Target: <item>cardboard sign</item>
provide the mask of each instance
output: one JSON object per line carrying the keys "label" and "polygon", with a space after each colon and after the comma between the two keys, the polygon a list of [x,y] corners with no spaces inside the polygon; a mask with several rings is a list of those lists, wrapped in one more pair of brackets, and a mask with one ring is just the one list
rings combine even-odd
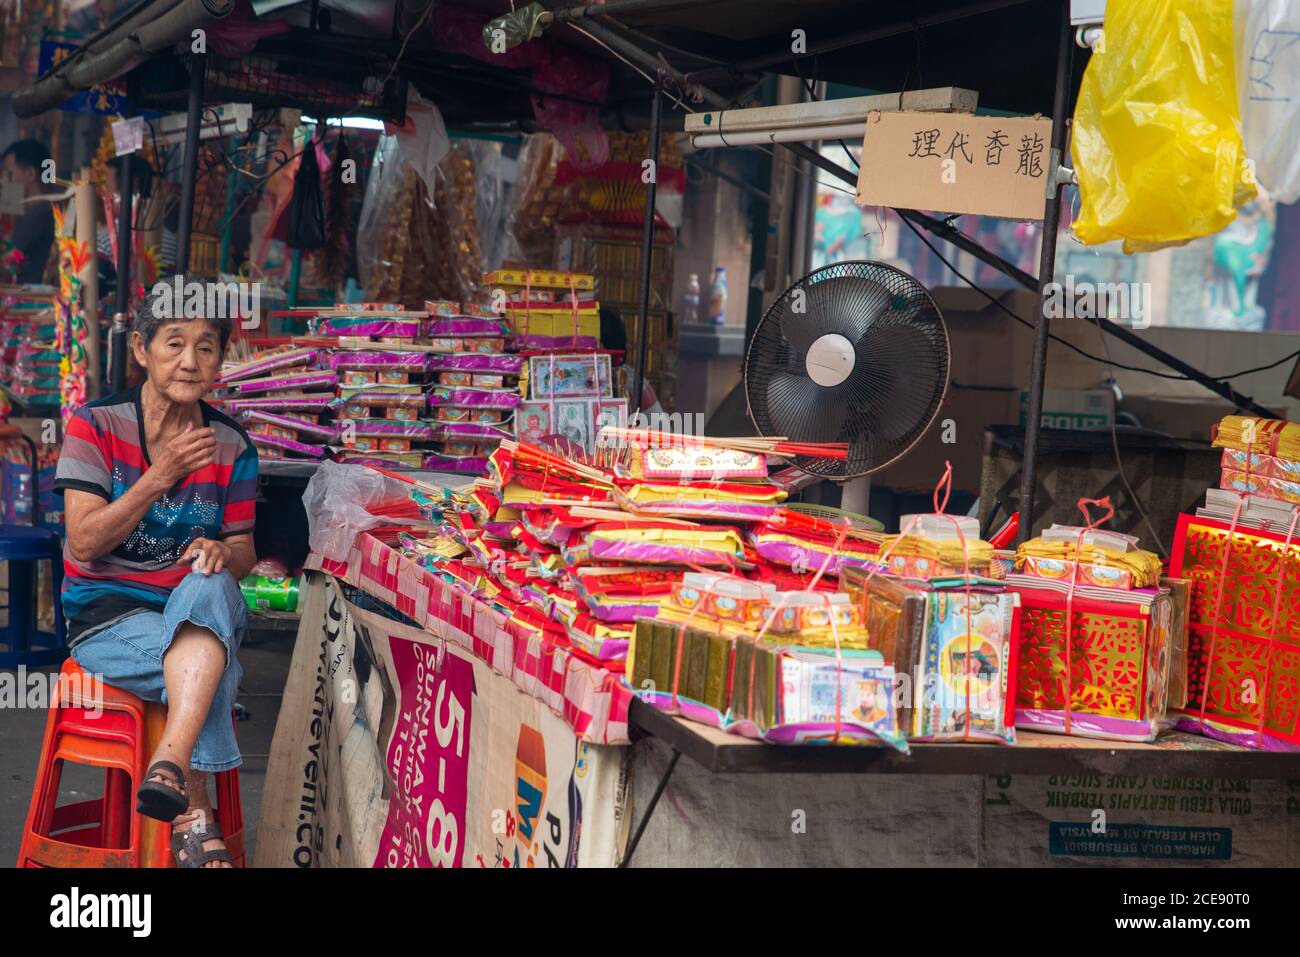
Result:
{"label": "cardboard sign", "polygon": [[1051,120],[1044,118],[983,117],[957,113],[916,112],[872,113],[867,120],[856,202],[860,205],[984,215],[1022,220],[1043,219],[1050,152]]}

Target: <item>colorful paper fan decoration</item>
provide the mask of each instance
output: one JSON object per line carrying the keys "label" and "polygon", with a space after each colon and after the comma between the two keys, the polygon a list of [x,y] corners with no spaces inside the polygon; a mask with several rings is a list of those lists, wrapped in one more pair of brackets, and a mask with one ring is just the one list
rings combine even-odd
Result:
{"label": "colorful paper fan decoration", "polygon": [[56,347],[62,356],[60,364],[60,405],[61,415],[65,424],[87,400],[87,330],[85,316],[81,301],[81,272],[91,259],[91,250],[88,244],[64,235],[65,211],[57,204],[51,204],[55,222],[56,237],[59,255],[59,296],[56,306]]}

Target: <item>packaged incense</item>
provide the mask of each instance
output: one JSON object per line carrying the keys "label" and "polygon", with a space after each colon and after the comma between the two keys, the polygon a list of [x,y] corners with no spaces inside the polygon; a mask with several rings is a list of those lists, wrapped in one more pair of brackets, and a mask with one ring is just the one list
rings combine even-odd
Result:
{"label": "packaged incense", "polygon": [[373,372],[394,371],[422,374],[427,369],[428,361],[426,354],[418,352],[382,352],[365,350],[367,351],[336,351],[331,353],[328,360],[329,368],[336,370],[357,370]]}
{"label": "packaged incense", "polygon": [[244,398],[236,397],[228,399],[224,403],[227,409],[232,415],[255,409],[284,412],[302,412],[319,414],[328,411],[335,398],[327,394],[307,395],[303,394],[269,396],[258,398]]}
{"label": "packaged incense", "polygon": [[520,404],[520,395],[512,391],[452,387],[439,385],[431,390],[428,401],[430,406],[446,405],[475,408],[493,408],[512,409]]}
{"label": "packaged incense", "polygon": [[262,447],[269,447],[276,448],[282,451],[289,451],[313,458],[322,458],[326,452],[324,448],[283,437],[255,432],[250,432],[249,437],[253,444]]}
{"label": "packaged incense", "polygon": [[219,379],[219,384],[226,384],[266,375],[279,370],[299,365],[306,365],[316,361],[318,351],[314,348],[301,348],[285,352],[254,359],[231,368],[222,369]]}
{"label": "packaged incense", "polygon": [[492,354],[458,353],[430,355],[429,360],[430,369],[439,370],[449,370],[492,373],[516,376],[521,372],[523,357],[518,355]]}
{"label": "packaged incense", "polygon": [[242,417],[246,422],[263,423],[328,441],[332,440],[338,433],[335,424],[323,425],[299,417],[277,414],[257,409],[242,412]]}
{"label": "packaged incense", "polygon": [[334,388],[338,383],[338,375],[332,371],[321,371],[304,373],[275,375],[261,379],[241,381],[233,384],[238,387],[238,397],[255,394],[299,389]]}

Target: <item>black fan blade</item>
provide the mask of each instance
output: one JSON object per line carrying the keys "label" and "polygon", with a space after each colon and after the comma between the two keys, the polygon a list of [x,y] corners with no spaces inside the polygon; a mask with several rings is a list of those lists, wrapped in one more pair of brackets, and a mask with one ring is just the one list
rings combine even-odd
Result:
{"label": "black fan blade", "polygon": [[774,423],[779,423],[784,431],[765,432],[770,435],[783,435],[799,441],[828,442],[837,440],[841,433],[848,410],[844,404],[834,400],[832,392],[819,386],[805,375],[780,371],[772,376],[766,387],[766,407]]}

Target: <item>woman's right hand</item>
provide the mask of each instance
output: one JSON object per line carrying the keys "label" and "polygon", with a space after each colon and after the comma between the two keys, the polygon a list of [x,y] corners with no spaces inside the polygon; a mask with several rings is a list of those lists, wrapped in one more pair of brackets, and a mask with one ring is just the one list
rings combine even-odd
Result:
{"label": "woman's right hand", "polygon": [[196,428],[191,426],[174,437],[164,446],[160,455],[153,459],[150,473],[156,472],[159,486],[165,492],[190,475],[214,461],[216,443],[214,430],[210,427]]}

